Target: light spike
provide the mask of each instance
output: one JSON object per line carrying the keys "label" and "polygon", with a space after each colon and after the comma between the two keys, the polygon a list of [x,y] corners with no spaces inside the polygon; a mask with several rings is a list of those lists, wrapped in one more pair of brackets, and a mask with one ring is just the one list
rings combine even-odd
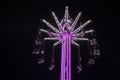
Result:
{"label": "light spike", "polygon": [[58,19],[54,12],[52,10],[52,14],[55,21],[60,31],[63,31],[61,24]]}
{"label": "light spike", "polygon": [[52,25],[45,20],[43,19],[41,20],[50,28],[54,31],[54,32],[59,33],[59,30],[57,29]]}
{"label": "light spike", "polygon": [[90,39],[86,38],[78,38],[74,37],[73,40],[78,41],[88,41]]}
{"label": "light spike", "polygon": [[76,46],[79,46],[79,44],[72,40],[72,44]]}
{"label": "light spike", "polygon": [[86,34],[93,32],[96,32],[92,29],[90,30],[85,31],[85,35]]}
{"label": "light spike", "polygon": [[60,37],[47,37],[49,38],[44,38],[44,40],[60,40]]}
{"label": "light spike", "polygon": [[48,31],[43,29],[41,29],[39,30],[45,33],[48,33]]}
{"label": "light spike", "polygon": [[79,12],[77,16],[71,26],[71,31],[73,31],[81,15],[81,12]]}
{"label": "light spike", "polygon": [[68,20],[69,16],[68,6],[66,6],[65,9],[65,15],[64,15],[66,20]]}
{"label": "light spike", "polygon": [[51,34],[53,36],[60,36],[60,34],[55,33],[47,31],[48,30],[40,29],[40,31],[41,31],[48,34],[49,36]]}
{"label": "light spike", "polygon": [[89,20],[87,21],[82,25],[73,31],[73,35],[74,34],[78,32],[88,25],[91,21],[92,20]]}
{"label": "light spike", "polygon": [[62,41],[61,40],[57,41],[57,42],[52,45],[54,46],[59,45]]}

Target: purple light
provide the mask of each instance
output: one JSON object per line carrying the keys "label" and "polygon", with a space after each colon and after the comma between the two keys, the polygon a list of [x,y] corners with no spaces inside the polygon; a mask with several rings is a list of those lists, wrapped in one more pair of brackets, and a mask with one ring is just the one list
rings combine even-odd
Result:
{"label": "purple light", "polygon": [[62,41],[63,39],[62,47],[61,60],[61,79],[59,80],[71,80],[71,39],[72,39],[70,34],[69,34],[65,32],[65,34],[63,36]]}
{"label": "purple light", "polygon": [[[54,69],[55,65],[54,64],[54,49],[57,45],[62,44],[61,53],[61,67],[60,76],[60,80],[71,80],[71,44],[72,44],[78,47],[78,54],[79,54],[78,58],[78,62],[79,62],[77,66],[78,71],[79,73],[82,69],[80,53],[79,48],[80,50],[80,45],[75,41],[84,41],[88,42],[89,53],[90,57],[88,61],[89,66],[90,65],[95,63],[94,59],[92,58],[95,57],[97,54],[99,57],[100,53],[99,49],[97,49],[98,44],[97,44],[96,40],[93,35],[92,34],[92,38],[93,38],[95,39],[90,40],[89,37],[85,37],[85,35],[90,34],[96,32],[92,29],[88,30],[83,30],[85,26],[86,27],[91,21],[91,20],[86,21],[85,23],[81,25],[77,28],[75,28],[76,25],[81,15],[81,13],[80,11],[74,21],[70,18],[68,10],[68,7],[65,8],[65,13],[64,17],[61,21],[60,23],[54,12],[52,12],[53,17],[58,27],[58,29],[56,28],[48,22],[46,20],[42,19],[42,21],[53,31],[49,31],[42,29],[39,30],[42,32],[47,33],[49,37],[45,38],[47,37],[44,38],[45,42],[47,40],[51,40],[58,41],[53,44],[52,58],[51,61],[51,66],[49,67],[49,71],[50,70]],[[44,62],[45,61],[44,58],[40,58],[38,63],[40,64]],[[41,43],[40,43],[39,39],[34,42],[38,45],[43,44]],[[42,49],[41,54],[44,54],[44,52]],[[91,46],[93,50],[91,52]],[[34,53],[35,55],[35,52]]]}

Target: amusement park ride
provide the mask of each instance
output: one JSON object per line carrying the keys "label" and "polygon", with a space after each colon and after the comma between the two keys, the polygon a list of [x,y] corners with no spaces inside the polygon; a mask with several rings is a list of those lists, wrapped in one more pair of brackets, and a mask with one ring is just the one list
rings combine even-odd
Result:
{"label": "amusement park ride", "polygon": [[[54,60],[55,54],[55,47],[60,44],[61,44],[61,65],[60,70],[61,68],[60,75],[60,80],[71,80],[71,75],[72,77],[71,72],[71,45],[73,45],[77,47],[78,51],[78,60],[79,64],[77,65],[77,69],[79,73],[82,69],[82,68],[81,59],[82,61],[80,54],[80,44],[76,42],[82,41],[86,41],[88,48],[89,55],[88,64],[90,65],[95,63],[94,58],[95,58],[100,55],[99,45],[98,44],[96,38],[95,31],[93,29],[85,30],[84,28],[88,26],[88,24],[92,21],[90,20],[89,20],[84,23],[79,25],[81,26],[77,27],[76,26],[78,21],[81,15],[81,12],[79,13],[78,14],[74,21],[69,15],[68,7],[66,5],[65,10],[65,12],[64,17],[60,22],[53,11],[52,13],[53,17],[58,27],[59,28],[56,28],[51,24],[44,19],[42,19],[43,23],[45,23],[48,27],[49,28],[52,30],[50,31],[43,29],[39,29],[39,33],[43,32],[44,33],[48,34],[48,37],[45,37],[41,40],[38,36],[35,41],[36,46],[44,46],[46,41],[48,40],[50,41],[54,41],[52,40],[56,41],[53,45],[52,51],[51,64],[49,67],[49,70],[53,70],[55,67],[55,58]],[[39,47],[33,50],[33,54],[41,54],[44,56],[40,59],[39,59],[38,63],[40,64],[45,62],[44,47],[43,49],[39,49]],[[86,35],[90,35],[88,36],[86,38]],[[42,34],[38,35],[41,36],[41,35]]]}

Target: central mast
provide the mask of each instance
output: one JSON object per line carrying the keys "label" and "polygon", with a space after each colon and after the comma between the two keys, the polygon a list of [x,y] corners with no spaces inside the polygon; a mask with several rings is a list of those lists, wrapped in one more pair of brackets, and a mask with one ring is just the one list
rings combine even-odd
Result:
{"label": "central mast", "polygon": [[59,80],[71,80],[71,36],[66,32],[63,36],[62,50],[61,55],[61,79]]}

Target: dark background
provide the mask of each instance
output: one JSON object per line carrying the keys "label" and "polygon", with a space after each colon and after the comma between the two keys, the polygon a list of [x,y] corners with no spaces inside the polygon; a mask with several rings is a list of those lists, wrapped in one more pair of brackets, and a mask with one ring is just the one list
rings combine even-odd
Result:
{"label": "dark background", "polygon": [[[59,74],[60,70],[59,69],[59,65],[57,66],[55,70],[51,71],[48,70],[48,64],[46,63],[39,65],[37,62],[36,56],[32,55],[33,46],[36,33],[37,29],[42,27],[41,26],[43,25],[40,20],[44,18],[50,22],[53,22],[53,19],[51,15],[51,11],[55,11],[55,12],[59,19],[63,19],[62,18],[64,14],[64,9],[66,5],[69,6],[70,15],[72,18],[76,18],[75,17],[79,11],[83,12],[81,19],[81,21],[84,20],[92,19],[94,24],[98,39],[101,51],[101,55],[94,66],[87,69],[86,68],[79,74],[75,73],[71,73],[74,75],[71,80],[118,80],[120,72],[119,69],[120,69],[119,62],[120,53],[119,36],[119,26],[120,28],[119,22],[120,18],[118,17],[119,13],[119,4],[114,0],[113,1],[107,0],[95,0],[97,1],[89,0],[58,0],[60,1],[54,0],[56,1],[50,0],[8,0],[6,3],[6,1],[2,4],[1,2],[1,14],[2,12],[1,19],[1,25],[3,37],[3,42],[1,43],[3,52],[1,52],[1,55],[3,63],[2,66],[5,68],[2,68],[3,79],[0,80],[54,80],[59,80]],[[51,52],[47,51],[45,51],[49,53]],[[57,60],[59,63],[59,58]]]}

